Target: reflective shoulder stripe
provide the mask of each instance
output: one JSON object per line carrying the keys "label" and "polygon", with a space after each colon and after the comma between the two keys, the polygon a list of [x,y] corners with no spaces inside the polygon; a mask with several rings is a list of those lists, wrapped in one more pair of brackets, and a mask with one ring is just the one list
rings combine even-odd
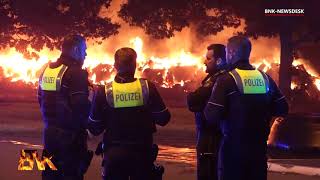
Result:
{"label": "reflective shoulder stripe", "polygon": [[62,67],[57,77],[57,83],[56,81],[57,87],[57,91],[59,91],[61,87],[62,81],[63,76],[66,71],[68,67],[69,66],[63,65],[62,66]]}
{"label": "reflective shoulder stripe", "polygon": [[146,105],[147,105],[149,101],[149,90],[148,81],[145,79],[139,79],[142,89],[143,102],[145,106]]}
{"label": "reflective shoulder stripe", "polygon": [[275,102],[279,101],[285,98],[285,96],[283,96],[279,98],[274,101]]}
{"label": "reflective shoulder stripe", "polygon": [[233,78],[237,86],[239,91],[243,94],[244,92],[243,91],[243,87],[241,78],[238,73],[234,70],[230,71],[229,73]]}
{"label": "reflective shoulder stripe", "polygon": [[266,92],[268,93],[270,89],[270,84],[268,76],[263,72],[259,70],[259,71],[262,75],[265,80]]}
{"label": "reflective shoulder stripe", "polygon": [[210,101],[209,100],[208,104],[217,106],[222,107],[223,107],[225,106],[217,103],[214,103]]}
{"label": "reflective shoulder stripe", "polygon": [[49,91],[60,91],[61,87],[62,80],[63,76],[66,71],[68,67],[64,65],[62,65],[56,68],[51,68],[50,69],[49,64],[44,71],[41,78],[39,83],[42,90]]}
{"label": "reflective shoulder stripe", "polygon": [[93,122],[101,122],[101,120],[98,120],[94,119],[89,116],[89,120]]}
{"label": "reflective shoulder stripe", "polygon": [[114,108],[113,92],[112,86],[112,82],[108,83],[105,85],[105,91],[107,102],[110,107]]}
{"label": "reflective shoulder stripe", "polygon": [[167,106],[165,109],[164,107],[164,109],[160,111],[152,112],[150,113],[160,113],[164,112],[168,110]]}
{"label": "reflective shoulder stripe", "polygon": [[233,91],[229,93],[228,92],[227,96],[231,95],[237,92],[238,91]]}

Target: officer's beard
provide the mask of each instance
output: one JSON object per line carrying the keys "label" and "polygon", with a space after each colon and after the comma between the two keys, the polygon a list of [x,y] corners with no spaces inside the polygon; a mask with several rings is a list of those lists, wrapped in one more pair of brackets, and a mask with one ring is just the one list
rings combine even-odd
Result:
{"label": "officer's beard", "polygon": [[214,74],[219,71],[216,65],[214,65],[210,67],[206,66],[206,71],[205,72],[209,74]]}

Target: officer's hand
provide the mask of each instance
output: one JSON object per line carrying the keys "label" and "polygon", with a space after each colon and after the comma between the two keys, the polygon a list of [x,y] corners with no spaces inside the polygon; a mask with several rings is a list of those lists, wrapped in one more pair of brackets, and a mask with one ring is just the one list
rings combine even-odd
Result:
{"label": "officer's hand", "polygon": [[277,117],[275,120],[276,123],[281,124],[284,120],[284,118],[282,117]]}
{"label": "officer's hand", "polygon": [[273,139],[277,136],[275,136],[276,132],[284,121],[284,118],[282,117],[276,117],[272,125],[271,126],[269,136],[267,142],[267,144],[269,144],[275,141],[275,139]]}

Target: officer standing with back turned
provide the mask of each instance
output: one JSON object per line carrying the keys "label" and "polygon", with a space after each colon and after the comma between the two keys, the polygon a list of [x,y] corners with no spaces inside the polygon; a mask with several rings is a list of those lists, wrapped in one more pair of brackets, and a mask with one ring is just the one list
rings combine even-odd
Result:
{"label": "officer standing with back turned", "polygon": [[188,94],[187,99],[189,110],[195,113],[197,133],[197,180],[217,180],[217,156],[218,148],[220,140],[220,133],[217,127],[212,127],[206,122],[205,117],[203,111],[206,104],[209,98],[214,84],[218,76],[225,72],[226,65],[225,52],[225,46],[221,44],[212,44],[207,47],[207,51],[205,63],[206,67],[206,71],[208,74],[204,79],[201,86],[195,91]]}
{"label": "officer standing with back turned", "polygon": [[90,108],[90,104],[88,100],[88,75],[86,71],[81,69],[86,56],[86,43],[84,38],[79,35],[74,35],[65,38],[62,47],[62,53],[59,59],[55,62],[50,63],[43,72],[39,79],[38,98],[44,124],[44,135],[43,133],[44,149],[43,153],[48,157],[52,157],[51,161],[56,166],[57,170],[51,170],[48,166],[42,174],[42,179],[47,180],[82,180],[83,176],[89,165],[93,153],[87,150],[87,120]]}
{"label": "officer standing with back turned", "polygon": [[156,124],[164,126],[170,121],[170,114],[158,92],[154,84],[144,79],[135,78],[136,62],[137,54],[132,48],[121,48],[116,51],[115,56],[115,61],[114,66],[117,71],[117,74],[112,82],[98,88],[93,99],[93,104],[89,118],[89,129],[92,134],[98,135],[104,132],[103,145],[104,156],[103,163],[103,170],[102,175],[105,180],[140,180],[152,180],[152,174],[153,160],[152,156],[153,134],[156,130]]}
{"label": "officer standing with back turned", "polygon": [[248,38],[241,36],[234,36],[228,40],[227,49],[227,63],[230,67],[230,71],[223,74],[218,77],[214,86],[209,100],[204,111],[207,122],[212,125],[220,127],[223,135],[219,153],[219,178],[222,180],[267,180],[267,141],[270,128],[270,121],[273,116],[284,117],[288,112],[288,105],[285,98],[282,94],[273,80],[266,74],[256,69],[250,65],[249,60],[251,49],[251,43]]}

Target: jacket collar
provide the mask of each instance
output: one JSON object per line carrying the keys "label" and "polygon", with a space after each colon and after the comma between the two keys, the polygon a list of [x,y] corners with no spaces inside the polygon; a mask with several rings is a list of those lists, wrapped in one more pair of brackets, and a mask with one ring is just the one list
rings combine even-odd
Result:
{"label": "jacket collar", "polygon": [[132,82],[136,80],[133,75],[125,74],[119,74],[119,73],[115,76],[114,80],[118,83],[127,83]]}
{"label": "jacket collar", "polygon": [[255,69],[249,62],[249,60],[245,59],[241,60],[240,60],[234,64],[232,64],[229,68],[230,71],[237,68],[240,69],[247,70],[251,70]]}
{"label": "jacket collar", "polygon": [[80,61],[78,61],[69,56],[62,54],[61,55],[57,60],[57,61],[50,64],[50,67],[53,68],[60,66],[62,64],[63,64],[69,67],[71,66],[76,67],[80,67],[81,69],[82,65],[82,64],[78,62]]}

